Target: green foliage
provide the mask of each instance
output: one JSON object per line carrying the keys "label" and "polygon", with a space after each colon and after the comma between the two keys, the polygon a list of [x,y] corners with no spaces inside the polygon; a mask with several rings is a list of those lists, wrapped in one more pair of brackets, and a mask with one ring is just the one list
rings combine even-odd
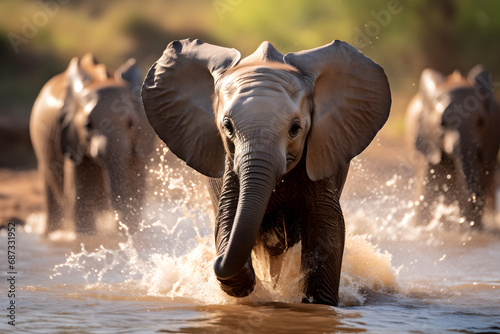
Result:
{"label": "green foliage", "polygon": [[230,9],[220,16],[220,21],[215,26],[214,32],[223,38],[223,40],[236,45],[242,51],[250,53],[264,40],[268,40],[273,43],[284,52],[295,51],[319,46],[330,42],[334,39],[348,39],[349,21],[346,7],[332,1],[326,0],[317,1],[313,3],[301,0],[261,1],[241,1],[240,5]]}
{"label": "green foliage", "polygon": [[[153,0],[149,1],[129,0],[113,1],[91,0],[72,0],[59,4],[58,0],[0,1],[0,41],[2,70],[0,80],[0,114],[13,109],[21,109],[20,114],[28,116],[33,101],[44,82],[56,73],[64,70],[71,58],[92,51],[101,61],[114,68],[130,57],[136,57],[144,72],[159,56],[169,41],[188,37],[199,38],[209,42],[237,48],[245,55],[252,53],[262,41],[269,40],[283,53],[321,46],[335,39],[341,39],[354,45],[384,67],[391,83],[395,104],[393,113],[402,114],[407,101],[416,90],[415,84],[423,68],[433,66],[447,73],[456,67],[465,72],[479,61],[492,71],[494,80],[500,76],[497,45],[500,34],[500,1],[476,0],[400,0],[317,0],[313,1],[297,0]],[[17,54],[8,37],[13,33],[23,37],[24,22],[35,22],[38,17],[40,25],[35,25],[36,33],[18,45]],[[44,5],[58,5],[54,13],[47,13]],[[360,43],[360,34],[364,34],[364,44]]]}

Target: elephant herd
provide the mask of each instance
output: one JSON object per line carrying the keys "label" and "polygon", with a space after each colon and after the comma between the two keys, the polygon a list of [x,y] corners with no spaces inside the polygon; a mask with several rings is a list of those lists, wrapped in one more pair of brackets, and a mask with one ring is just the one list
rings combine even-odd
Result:
{"label": "elephant herd", "polygon": [[[77,233],[90,234],[97,232],[98,213],[113,210],[132,232],[138,229],[147,186],[144,167],[154,149],[157,136],[186,164],[206,176],[215,213],[215,235],[216,255],[214,271],[222,289],[231,296],[241,297],[251,294],[256,282],[251,253],[256,244],[262,245],[270,257],[270,271],[277,280],[280,255],[300,240],[304,302],[339,305],[338,293],[345,234],[344,220],[339,202],[351,160],[368,146],[388,118],[391,105],[390,87],[383,69],[349,44],[338,41],[313,49],[284,55],[266,41],[252,54],[243,59],[237,50],[187,39],[171,42],[149,71],[143,82],[134,60],[130,60],[113,72],[89,54],[71,61],[66,71],[52,78],[43,88],[34,104],[30,124],[30,131],[45,192],[48,233],[61,228],[65,219],[73,221]],[[411,101],[407,112],[408,137],[419,156],[416,222],[429,222],[438,203],[455,204],[469,225],[479,229],[484,218],[495,212],[495,172],[500,140],[500,111],[492,93],[489,75],[481,66],[475,66],[464,79],[458,71],[446,77],[430,68],[422,73],[418,94]]]}

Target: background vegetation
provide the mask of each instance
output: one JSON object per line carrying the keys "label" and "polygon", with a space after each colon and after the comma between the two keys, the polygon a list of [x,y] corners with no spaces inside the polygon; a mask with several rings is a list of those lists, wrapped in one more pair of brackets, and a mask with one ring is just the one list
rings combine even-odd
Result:
{"label": "background vegetation", "polygon": [[71,58],[92,51],[100,61],[114,69],[130,57],[135,57],[144,71],[158,58],[169,41],[188,37],[199,38],[205,41],[239,49],[245,55],[252,53],[262,41],[269,40],[283,53],[317,47],[339,38],[356,46],[385,69],[390,81],[393,94],[393,107],[390,120],[384,129],[384,135],[397,138],[404,135],[403,121],[405,106],[416,91],[420,72],[426,67],[432,67],[446,73],[458,68],[464,74],[477,63],[483,63],[491,72],[497,88],[500,83],[499,41],[500,33],[500,1],[490,0],[348,0],[276,0],[272,1],[258,0],[107,0],[0,0],[0,166],[34,166],[34,160],[30,147],[27,126],[31,107],[40,89],[49,78],[65,69]]}

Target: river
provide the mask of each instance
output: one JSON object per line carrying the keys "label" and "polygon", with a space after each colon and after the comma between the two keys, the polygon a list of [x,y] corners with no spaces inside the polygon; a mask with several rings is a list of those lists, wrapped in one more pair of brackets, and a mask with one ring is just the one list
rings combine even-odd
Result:
{"label": "river", "polygon": [[[3,229],[0,234],[0,302],[2,313],[0,332],[39,333],[359,333],[500,333],[500,237],[498,226],[489,226],[483,231],[472,231],[462,225],[458,216],[456,226],[444,227],[436,221],[426,226],[417,225],[412,220],[414,214],[413,191],[415,179],[405,161],[380,166],[377,162],[382,158],[360,157],[353,162],[341,202],[346,220],[347,234],[339,296],[344,307],[301,304],[299,263],[300,245],[292,247],[285,256],[279,282],[275,285],[270,279],[265,260],[254,260],[258,281],[254,293],[242,299],[232,298],[220,291],[212,269],[214,254],[212,217],[206,189],[191,172],[175,171],[164,164],[164,155],[154,158],[148,169],[155,181],[148,204],[144,209],[144,223],[140,232],[131,236],[122,225],[119,237],[113,229],[114,217],[102,217],[102,231],[97,237],[78,237],[69,231],[53,233],[49,238],[42,237],[43,219],[41,213],[32,213],[25,227],[17,226],[15,234],[14,298],[9,297],[9,274],[7,249],[8,233]],[[15,326],[9,325],[9,307],[11,300],[15,301]],[[454,215],[454,208],[443,208],[437,214]]]}

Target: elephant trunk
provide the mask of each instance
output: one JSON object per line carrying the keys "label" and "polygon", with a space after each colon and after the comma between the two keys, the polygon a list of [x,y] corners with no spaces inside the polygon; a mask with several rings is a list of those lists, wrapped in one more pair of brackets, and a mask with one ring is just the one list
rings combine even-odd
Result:
{"label": "elephant trunk", "polygon": [[219,280],[228,280],[234,277],[241,272],[250,257],[251,251],[254,246],[268,203],[277,182],[282,173],[278,157],[280,155],[262,151],[251,154],[244,154],[242,159],[239,164],[240,192],[239,200],[231,233],[225,252],[218,257],[215,262],[214,269],[216,275]]}

